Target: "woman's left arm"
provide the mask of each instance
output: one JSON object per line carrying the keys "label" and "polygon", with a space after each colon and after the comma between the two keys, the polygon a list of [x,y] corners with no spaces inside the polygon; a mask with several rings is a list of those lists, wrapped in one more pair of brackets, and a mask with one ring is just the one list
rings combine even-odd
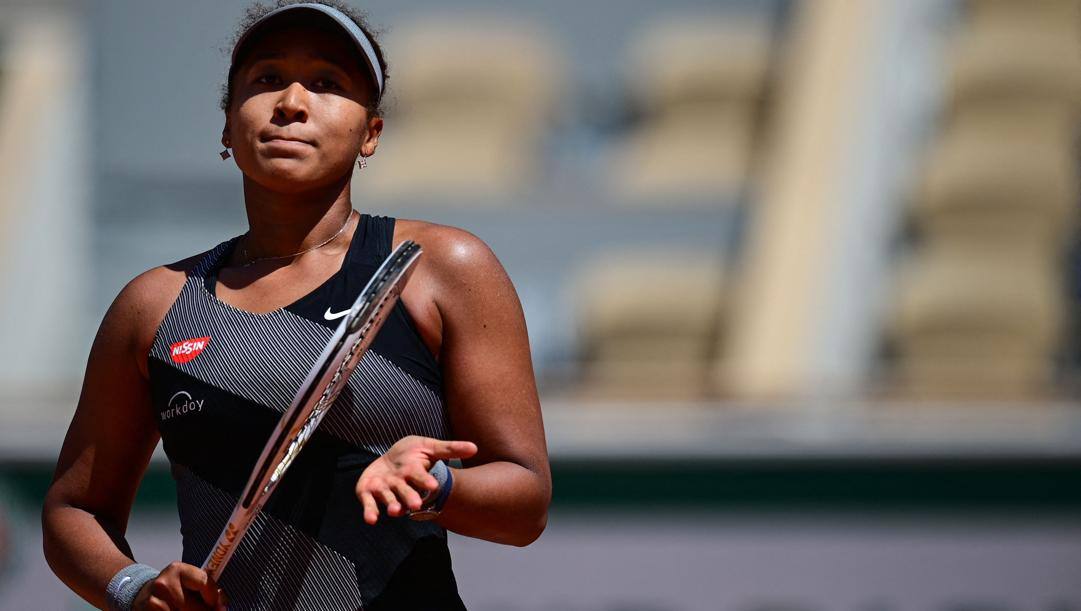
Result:
{"label": "woman's left arm", "polygon": [[479,450],[473,457],[463,460],[464,469],[453,469],[454,484],[437,522],[455,533],[524,547],[537,539],[546,526],[552,483],[543,424],[523,312],[516,292],[502,265],[485,243],[468,232],[452,230],[447,238],[450,244],[443,244],[437,275],[442,285],[436,301],[443,323],[441,358],[444,375],[444,396],[449,410],[453,439],[473,441]]}
{"label": "woman's left arm", "polygon": [[523,312],[514,287],[498,259],[483,241],[468,232],[436,225],[423,236],[425,272],[424,283],[429,283],[441,325],[440,361],[443,372],[443,392],[451,426],[451,441],[414,436],[403,438],[361,475],[356,492],[364,507],[365,520],[372,525],[379,519],[378,505],[385,505],[389,517],[403,519],[406,510],[420,508],[420,489],[432,490],[437,484],[426,471],[435,460],[461,456],[463,469],[452,468],[453,485],[436,522],[454,533],[522,547],[536,540],[545,528],[552,486],[544,431]]}

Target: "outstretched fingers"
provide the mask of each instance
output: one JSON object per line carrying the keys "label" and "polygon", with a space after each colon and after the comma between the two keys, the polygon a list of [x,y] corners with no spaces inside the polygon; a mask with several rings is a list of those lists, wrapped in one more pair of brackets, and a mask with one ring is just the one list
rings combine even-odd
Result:
{"label": "outstretched fingers", "polygon": [[429,472],[427,466],[431,463],[441,460],[473,457],[478,451],[477,445],[469,441],[436,439],[412,435],[404,438],[382,457],[367,467],[357,482],[355,492],[362,505],[364,521],[371,526],[379,520],[380,505],[385,505],[387,516],[396,517],[405,516],[406,510],[417,511],[431,493],[439,487],[438,481]]}
{"label": "outstretched fingers", "polygon": [[387,514],[394,517],[399,515],[401,507],[396,496],[388,487],[385,486],[376,491],[380,496],[384,504],[387,508]]}
{"label": "outstretched fingers", "polygon": [[372,493],[367,490],[362,490],[359,495],[363,508],[364,521],[370,525],[374,525],[378,521],[379,511],[378,506]]}
{"label": "outstretched fingers", "polygon": [[403,477],[412,487],[420,492],[420,496],[423,502],[425,496],[439,487],[438,480],[427,471],[421,468],[417,467],[406,472]]}
{"label": "outstretched fingers", "polygon": [[399,479],[393,483],[394,492],[396,493],[398,498],[405,508],[414,511],[420,509],[422,502],[421,496],[405,479]]}
{"label": "outstretched fingers", "polygon": [[435,460],[457,458],[468,458],[476,454],[478,449],[475,443],[468,441],[431,439],[427,445],[428,453],[431,458]]}

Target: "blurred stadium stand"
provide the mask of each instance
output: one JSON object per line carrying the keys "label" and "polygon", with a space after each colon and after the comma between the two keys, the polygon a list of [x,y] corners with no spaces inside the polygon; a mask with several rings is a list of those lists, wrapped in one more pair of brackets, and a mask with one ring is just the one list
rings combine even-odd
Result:
{"label": "blurred stadium stand", "polygon": [[496,17],[479,12],[411,23],[393,33],[386,46],[393,65],[393,98],[387,120],[392,129],[387,130],[371,163],[372,171],[354,175],[359,194],[384,202],[422,197],[507,205],[514,204],[514,195],[535,182],[545,165],[544,150],[545,139],[551,137],[557,102],[564,102],[562,48],[561,40],[537,30],[531,23]]}
{"label": "blurred stadium stand", "polygon": [[688,253],[642,247],[632,251],[612,252],[591,262],[583,271],[576,291],[581,297],[579,320],[582,351],[582,396],[639,400],[644,398],[698,400],[711,395],[711,363],[718,340],[724,271],[717,262]]}
{"label": "blurred stadium stand", "polygon": [[[361,4],[381,26],[391,70],[386,132],[367,169],[354,174],[354,204],[364,211],[452,224],[472,231],[492,245],[514,281],[526,310],[556,482],[552,543],[536,557],[585,558],[599,545],[614,550],[609,575],[638,606],[621,606],[598,585],[578,583],[583,599],[555,599],[537,583],[483,582],[506,562],[478,548],[461,567],[488,609],[712,609],[719,589],[743,597],[740,609],[775,608],[753,594],[784,584],[813,596],[809,608],[855,608],[844,587],[802,589],[798,575],[824,565],[872,567],[892,602],[946,602],[955,590],[914,577],[922,560],[898,543],[924,521],[885,536],[872,525],[880,514],[918,508],[959,512],[955,536],[976,516],[1009,515],[951,552],[958,581],[1001,601],[1004,574],[1025,593],[1056,591],[1081,609],[1081,580],[1065,576],[1081,557],[1076,511],[1081,505],[1081,415],[1068,382],[1081,372],[1081,344],[1076,339],[1081,273],[1067,262],[1078,240],[1078,122],[1081,99],[1081,2],[1073,0],[775,0],[468,2],[452,11],[436,0],[375,0]],[[236,165],[220,162],[218,88],[225,72],[224,46],[245,3],[198,0],[180,4],[109,0],[0,3],[0,462],[0,510],[13,512],[16,580],[0,578],[0,609],[39,600],[41,583],[58,588],[34,550],[32,520],[74,406],[90,340],[109,302],[126,281],[147,268],[204,250],[246,229]],[[740,563],[739,536],[723,529],[725,511],[775,511],[836,542],[854,514],[867,521],[867,550],[839,549],[833,562],[783,563],[786,539],[760,570],[778,569],[776,580],[730,574],[691,583],[677,559],[700,552],[717,562]],[[167,464],[158,453],[141,491],[133,534],[154,559],[171,560],[175,519]],[[1048,536],[984,552],[983,542],[1036,522],[1049,513]],[[537,606],[509,604],[495,593],[536,593]],[[78,608],[56,588],[43,604]],[[813,520],[834,510],[853,512],[826,526]],[[693,524],[684,517],[692,509],[708,516]]]}
{"label": "blurred stadium stand", "polygon": [[952,31],[947,63],[947,98],[937,136],[927,157],[924,183],[912,211],[918,235],[899,287],[893,338],[897,353],[895,382],[902,393],[919,397],[959,396],[978,399],[1013,398],[1043,400],[1062,392],[1056,387],[1058,358],[1069,335],[1065,256],[1077,230],[1079,187],[1077,137],[1081,92],[1081,6],[1075,2],[1013,3],[975,0]]}
{"label": "blurred stadium stand", "polygon": [[755,135],[772,55],[772,31],[768,15],[695,17],[678,14],[643,25],[643,31],[629,42],[625,75],[630,102],[641,117],[613,153],[610,178],[613,189],[628,203],[665,207],[685,203],[690,194],[706,205],[720,205],[726,196],[738,195],[744,187],[754,151]]}
{"label": "blurred stadium stand", "polygon": [[0,9],[0,110],[0,241],[3,251],[0,261],[0,438],[0,447],[8,459],[20,459],[17,438],[37,438],[21,446],[52,445],[56,428],[65,426],[80,378],[72,375],[86,358],[71,350],[76,345],[84,352],[89,336],[86,315],[92,284],[88,263],[91,176],[86,152],[90,135],[86,130],[89,102],[87,71],[83,56],[87,37],[77,16],[54,5],[5,6]]}

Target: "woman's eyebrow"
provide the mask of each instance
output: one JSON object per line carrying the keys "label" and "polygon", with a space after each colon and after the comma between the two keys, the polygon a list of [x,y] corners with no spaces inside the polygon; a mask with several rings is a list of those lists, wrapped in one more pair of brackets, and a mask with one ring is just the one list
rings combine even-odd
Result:
{"label": "woman's eyebrow", "polygon": [[[305,55],[306,59],[314,60],[323,63],[328,64],[345,72],[347,71],[342,67],[342,58],[329,56],[314,52],[310,52]],[[263,51],[252,56],[250,61],[254,64],[255,62],[269,60],[279,60],[285,58],[285,54],[279,51]]]}

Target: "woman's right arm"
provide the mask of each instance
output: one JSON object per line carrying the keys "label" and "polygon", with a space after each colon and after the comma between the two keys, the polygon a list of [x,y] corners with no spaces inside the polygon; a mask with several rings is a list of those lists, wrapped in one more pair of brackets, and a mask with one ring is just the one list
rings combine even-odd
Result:
{"label": "woman's right arm", "polygon": [[[133,279],[119,294],[106,313],[93,342],[77,407],[63,444],[52,483],[46,495],[42,513],[44,551],[47,562],[60,579],[89,603],[104,609],[106,585],[119,570],[134,562],[134,556],[124,537],[133,500],[159,436],[151,402],[146,359],[157,327],[179,292],[184,275],[180,265],[155,268]],[[154,584],[166,594],[173,584]],[[168,574],[178,573],[182,567],[170,565]]]}

